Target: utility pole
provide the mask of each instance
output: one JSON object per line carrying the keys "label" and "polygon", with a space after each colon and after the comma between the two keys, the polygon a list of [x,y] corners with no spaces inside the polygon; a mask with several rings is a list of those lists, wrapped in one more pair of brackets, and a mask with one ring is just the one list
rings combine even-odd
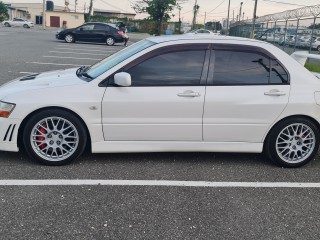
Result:
{"label": "utility pole", "polygon": [[77,12],[77,1],[79,0],[75,0],[75,12]]}
{"label": "utility pole", "polygon": [[255,26],[256,17],[257,5],[257,1],[259,0],[255,0],[255,3],[253,17],[253,23],[252,27],[251,38],[254,38]]}
{"label": "utility pole", "polygon": [[242,13],[241,15],[243,2],[241,2],[240,5],[239,19],[239,23],[241,21],[241,17]]}
{"label": "utility pole", "polygon": [[46,15],[45,17],[46,7],[46,0],[43,0],[43,7],[42,22],[42,29],[45,30],[46,29],[45,26],[45,21]]}
{"label": "utility pole", "polygon": [[197,0],[195,0],[194,10],[193,25],[193,29],[197,28],[196,27],[196,23],[197,13],[199,9],[199,6],[197,4]]}
{"label": "utility pole", "polygon": [[244,17],[245,13],[243,12],[242,22],[243,20],[244,22]]}
{"label": "utility pole", "polygon": [[89,14],[89,21],[90,19],[90,18],[93,14],[93,0],[90,0],[89,11],[88,16]]}
{"label": "utility pole", "polygon": [[84,9],[83,13],[86,13],[86,1],[84,4]]}
{"label": "utility pole", "polygon": [[228,5],[228,10],[227,25],[226,34],[228,37],[229,33],[229,22],[230,8],[230,0],[229,0]]}
{"label": "utility pole", "polygon": [[204,23],[204,27],[206,30],[206,13],[205,11]]}
{"label": "utility pole", "polygon": [[182,24],[181,19],[181,11],[182,7],[179,5],[178,4],[179,16],[179,34],[181,34],[181,22]]}

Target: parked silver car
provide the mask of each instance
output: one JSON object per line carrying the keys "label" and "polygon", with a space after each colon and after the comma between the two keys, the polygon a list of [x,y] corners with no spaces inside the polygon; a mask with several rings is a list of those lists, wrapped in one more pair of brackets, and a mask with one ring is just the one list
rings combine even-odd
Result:
{"label": "parked silver car", "polygon": [[15,18],[12,20],[3,21],[3,25],[7,27],[15,26],[19,27],[30,28],[34,26],[33,22],[28,21],[21,18]]}

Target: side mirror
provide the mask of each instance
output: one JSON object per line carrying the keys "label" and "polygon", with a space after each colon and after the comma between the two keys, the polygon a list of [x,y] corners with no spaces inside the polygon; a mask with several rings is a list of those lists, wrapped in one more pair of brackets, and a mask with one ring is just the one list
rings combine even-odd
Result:
{"label": "side mirror", "polygon": [[131,86],[131,75],[128,73],[125,72],[121,72],[114,75],[114,83],[119,86],[126,87]]}
{"label": "side mirror", "polygon": [[78,30],[83,31],[84,29],[82,27]]}

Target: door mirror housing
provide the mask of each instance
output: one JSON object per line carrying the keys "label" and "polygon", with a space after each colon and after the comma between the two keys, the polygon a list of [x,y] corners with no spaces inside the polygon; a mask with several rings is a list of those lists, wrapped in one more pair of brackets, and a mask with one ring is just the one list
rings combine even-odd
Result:
{"label": "door mirror housing", "polygon": [[128,73],[125,72],[121,72],[114,75],[114,83],[119,86],[126,87],[131,86],[131,75]]}

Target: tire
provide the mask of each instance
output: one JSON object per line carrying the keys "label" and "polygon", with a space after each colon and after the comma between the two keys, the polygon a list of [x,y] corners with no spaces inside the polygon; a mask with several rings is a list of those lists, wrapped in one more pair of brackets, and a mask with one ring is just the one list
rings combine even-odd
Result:
{"label": "tire", "polygon": [[280,166],[293,168],[302,166],[311,161],[317,152],[319,147],[320,134],[317,126],[310,120],[306,118],[300,117],[297,117],[284,120],[275,125],[268,136],[265,143],[265,151],[270,159],[275,163]]}
{"label": "tire", "polygon": [[26,24],[24,24],[23,26],[24,28],[28,28],[30,27]]}
{"label": "tire", "polygon": [[115,43],[115,39],[112,37],[107,37],[106,40],[106,45],[111,46],[113,46]]}
{"label": "tire", "polygon": [[64,38],[65,42],[70,43],[74,43],[75,42],[75,38],[73,34],[66,34]]}
{"label": "tire", "polygon": [[87,132],[81,121],[75,116],[64,110],[53,109],[49,109],[40,112],[32,116],[27,122],[23,131],[23,145],[26,152],[32,159],[42,164],[54,166],[63,165],[70,163],[73,160],[79,157],[83,152],[86,146],[87,140]]}
{"label": "tire", "polygon": [[6,22],[4,25],[6,27],[10,27],[10,24]]}
{"label": "tire", "polygon": [[318,47],[317,45],[317,49],[320,53],[320,44]]}

